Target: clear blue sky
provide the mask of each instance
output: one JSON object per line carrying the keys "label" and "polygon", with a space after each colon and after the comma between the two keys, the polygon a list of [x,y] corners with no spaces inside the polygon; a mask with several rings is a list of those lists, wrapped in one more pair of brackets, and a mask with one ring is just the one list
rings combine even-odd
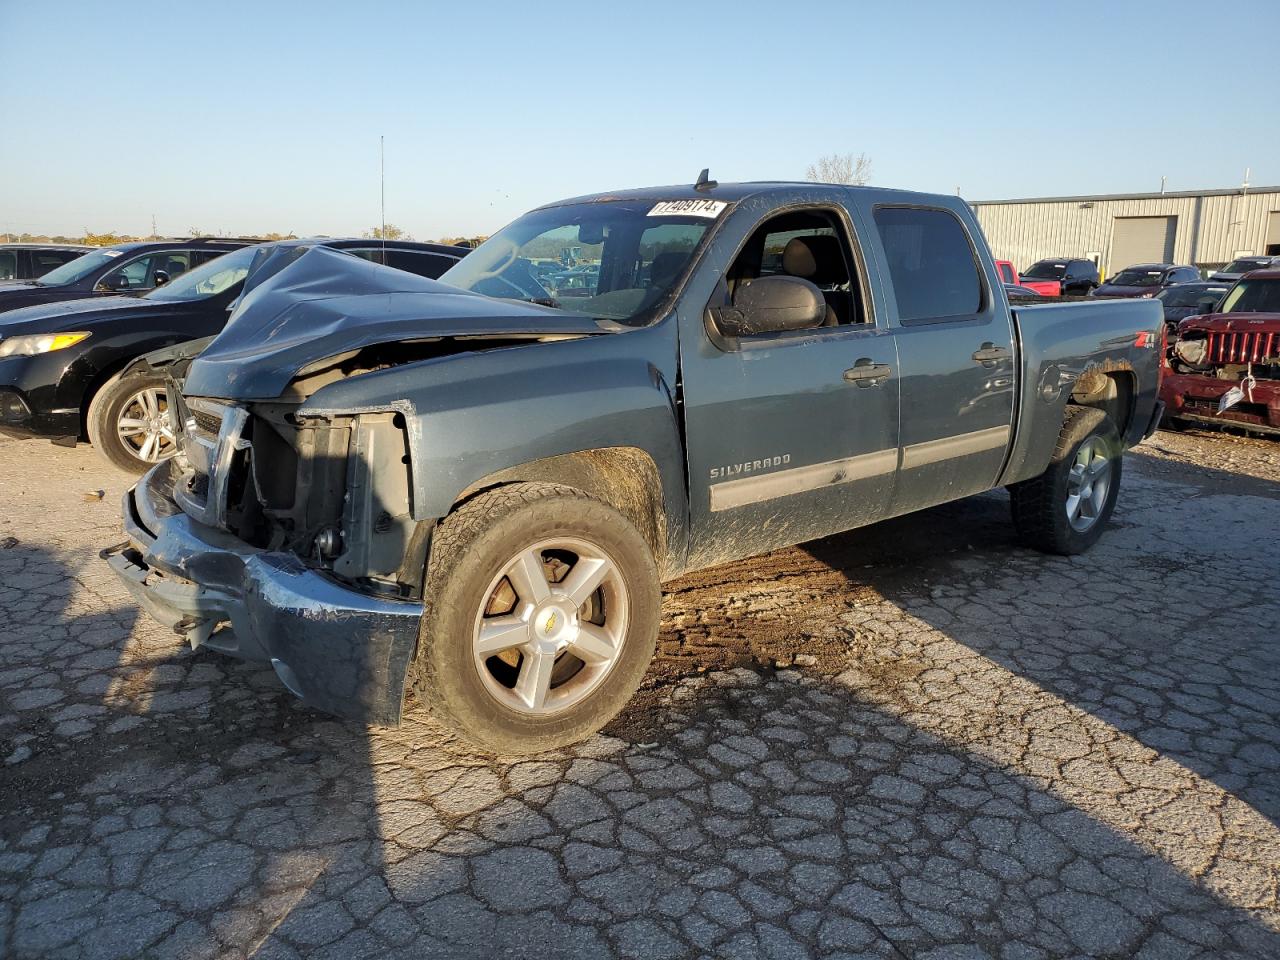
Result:
{"label": "clear blue sky", "polygon": [[378,136],[386,135],[387,218],[420,238],[490,232],[526,209],[555,198],[617,187],[691,181],[704,165],[719,179],[800,179],[810,161],[828,152],[867,152],[876,184],[963,194],[968,199],[1157,190],[1164,174],[1171,190],[1239,185],[1247,166],[1256,185],[1280,183],[1280,111],[1271,80],[1280,4],[1127,3],[698,2],[457,2],[183,0],[161,4],[0,1],[0,77],[8,106],[0,123],[0,231],[148,233],[153,212],[162,233],[202,230],[350,234],[378,222]]}

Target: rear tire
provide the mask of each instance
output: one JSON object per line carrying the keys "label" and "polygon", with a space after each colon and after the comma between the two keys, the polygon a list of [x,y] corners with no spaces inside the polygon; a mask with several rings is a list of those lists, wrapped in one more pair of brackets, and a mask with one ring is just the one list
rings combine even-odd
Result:
{"label": "rear tire", "polygon": [[121,470],[137,476],[176,453],[173,435],[167,424],[167,402],[164,380],[152,376],[136,375],[124,378],[118,373],[101,387],[91,402],[86,416],[88,437],[95,451],[104,459]]}
{"label": "rear tire", "polygon": [[424,614],[410,682],[417,697],[443,725],[484,751],[508,756],[536,753],[584,740],[618,714],[636,690],[652,658],[659,626],[661,595],[657,567],[647,541],[622,513],[578,490],[550,483],[519,483],[480,494],[446,518],[433,535],[424,594]]}
{"label": "rear tire", "polygon": [[1081,554],[1098,540],[1114,509],[1120,487],[1122,468],[1122,446],[1115,423],[1100,409],[1072,405],[1067,408],[1067,416],[1049,465],[1039,477],[1009,486],[1012,512],[1019,539],[1023,544],[1045,552],[1066,555]]}

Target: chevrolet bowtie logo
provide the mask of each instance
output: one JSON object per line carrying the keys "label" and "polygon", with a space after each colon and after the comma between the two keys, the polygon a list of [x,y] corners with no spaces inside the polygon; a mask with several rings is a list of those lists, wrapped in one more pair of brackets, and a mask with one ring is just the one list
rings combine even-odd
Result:
{"label": "chevrolet bowtie logo", "polygon": [[549,635],[553,632],[558,622],[558,618],[556,613],[552,612],[545,621],[544,632]]}

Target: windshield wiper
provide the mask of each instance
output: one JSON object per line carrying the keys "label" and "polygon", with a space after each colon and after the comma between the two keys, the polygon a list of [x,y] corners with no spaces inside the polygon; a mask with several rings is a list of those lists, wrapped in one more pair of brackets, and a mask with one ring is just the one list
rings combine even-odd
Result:
{"label": "windshield wiper", "polygon": [[556,299],[549,297],[535,297],[533,298],[522,298],[524,303],[525,302],[557,309],[562,309],[562,304]]}

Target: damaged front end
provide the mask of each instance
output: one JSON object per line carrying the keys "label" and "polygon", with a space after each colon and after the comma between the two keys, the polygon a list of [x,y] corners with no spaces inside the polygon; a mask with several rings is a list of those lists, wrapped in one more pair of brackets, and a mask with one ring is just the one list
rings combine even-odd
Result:
{"label": "damaged front end", "polygon": [[413,378],[430,376],[432,365],[465,354],[606,332],[598,322],[528,304],[494,300],[316,246],[243,295],[225,330],[212,341],[148,358],[150,369],[166,376],[177,455],[149,472],[123,499],[126,540],[102,554],[144,608],[195,646],[270,662],[287,687],[315,708],[371,723],[396,724],[422,613],[422,588],[433,518],[414,507],[420,420],[399,387],[369,387],[357,402],[326,405],[337,388],[392,368],[416,371]]}
{"label": "damaged front end", "polygon": [[414,525],[408,517],[406,448],[402,416],[392,411],[299,420],[282,404],[243,405],[199,399],[185,401],[174,390],[170,409],[179,411],[179,455],[153,469],[124,497],[123,512],[127,541],[103,552],[104,557],[148,613],[186,638],[193,648],[204,646],[242,658],[268,660],[284,684],[307,703],[326,711],[371,723],[398,723],[406,670],[416,642],[421,609],[421,561],[412,575],[406,572],[406,556],[424,556],[430,524]]}
{"label": "damaged front end", "polygon": [[1280,434],[1280,319],[1246,314],[1223,314],[1191,317],[1179,324],[1178,336],[1170,348],[1161,393],[1169,419],[1236,426],[1264,433]]}

